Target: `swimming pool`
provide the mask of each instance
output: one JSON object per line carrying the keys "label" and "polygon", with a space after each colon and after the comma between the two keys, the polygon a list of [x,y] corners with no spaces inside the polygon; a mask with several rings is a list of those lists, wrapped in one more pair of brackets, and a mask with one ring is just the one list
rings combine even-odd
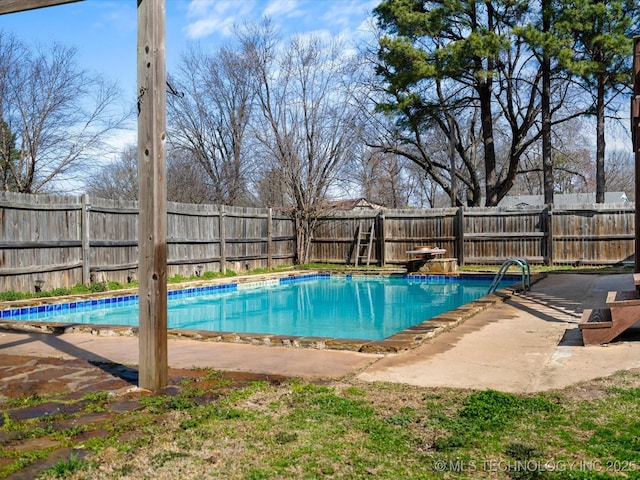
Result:
{"label": "swimming pool", "polygon": [[[474,279],[443,276],[364,276],[312,274],[252,283],[234,283],[169,291],[168,328],[222,332],[246,332],[314,337],[324,337],[381,340],[438,315],[466,304],[486,295],[492,278]],[[59,322],[72,324],[111,325],[137,326],[138,320],[138,300],[136,295],[12,309],[0,311],[0,318],[14,321]],[[504,286],[514,281],[506,279]]]}

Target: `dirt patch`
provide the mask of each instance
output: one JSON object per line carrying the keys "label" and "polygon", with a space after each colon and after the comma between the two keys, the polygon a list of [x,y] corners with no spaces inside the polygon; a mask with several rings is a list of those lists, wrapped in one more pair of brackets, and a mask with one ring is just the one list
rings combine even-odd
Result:
{"label": "dirt patch", "polygon": [[563,394],[567,399],[587,401],[604,399],[612,394],[612,389],[619,388],[631,389],[636,388],[640,388],[640,369],[637,368],[620,372],[610,376],[593,380],[588,382],[584,382],[567,388],[562,391]]}

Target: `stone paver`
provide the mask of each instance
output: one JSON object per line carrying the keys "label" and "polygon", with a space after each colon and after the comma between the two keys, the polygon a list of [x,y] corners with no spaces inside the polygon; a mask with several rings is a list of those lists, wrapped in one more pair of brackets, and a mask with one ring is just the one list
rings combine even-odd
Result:
{"label": "stone paver", "polygon": [[[139,400],[150,393],[137,388],[137,369],[113,363],[95,363],[82,359],[69,359],[8,355],[0,350],[0,425],[9,427],[0,431],[0,473],[4,467],[15,471],[0,477],[15,480],[36,478],[39,473],[61,461],[67,461],[72,455],[79,459],[89,454],[83,445],[87,440],[121,435],[111,429],[115,422],[125,413],[137,414],[143,407]],[[172,395],[181,391],[188,384],[187,379],[197,380],[200,389],[219,381],[217,375],[210,379],[206,377],[208,370],[169,369],[169,386],[162,393]],[[282,381],[284,376],[232,373],[219,373],[220,389],[234,388],[253,380]],[[21,422],[39,433],[33,438],[5,422]],[[16,462],[22,456],[38,452],[39,458],[16,469]],[[206,393],[191,399],[197,402],[208,403],[216,399],[210,394]],[[90,395],[90,393],[109,393],[104,402]],[[70,432],[60,439],[47,432]],[[122,436],[132,435],[131,431],[123,431]],[[68,447],[70,441],[75,447]]]}

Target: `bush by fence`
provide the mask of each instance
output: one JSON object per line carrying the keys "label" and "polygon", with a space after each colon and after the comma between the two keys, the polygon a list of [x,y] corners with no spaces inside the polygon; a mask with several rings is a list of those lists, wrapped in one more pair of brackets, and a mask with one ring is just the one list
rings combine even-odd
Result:
{"label": "bush by fence", "polygon": [[[479,264],[500,263],[508,257],[525,257],[530,263],[607,265],[630,260],[634,253],[634,205],[598,205],[563,208],[531,207],[514,209],[482,208],[417,209],[350,212],[335,212],[320,219],[312,241],[312,261],[322,263],[346,263],[351,258],[358,227],[368,231],[369,225],[374,224],[371,263],[381,265],[404,265],[411,258],[407,252],[419,245],[431,245],[446,249],[448,257],[457,258],[459,264]],[[3,192],[0,197],[0,289],[28,291],[41,284],[47,289],[109,279],[124,282],[137,276],[138,203],[76,196],[27,195]],[[208,205],[168,204],[168,275],[190,275],[229,269],[237,271],[293,264],[295,239],[292,220],[276,210]]]}

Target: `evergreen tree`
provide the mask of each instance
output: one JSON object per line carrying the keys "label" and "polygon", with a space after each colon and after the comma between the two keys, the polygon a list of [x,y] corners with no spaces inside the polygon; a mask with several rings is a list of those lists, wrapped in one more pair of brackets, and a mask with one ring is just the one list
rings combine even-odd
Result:
{"label": "evergreen tree", "polygon": [[[566,32],[560,32],[555,26],[554,20],[560,7],[556,0],[542,0],[538,2],[531,2],[529,11],[530,17],[529,23],[515,27],[514,32],[526,43],[541,66],[541,128],[542,154],[543,190],[545,204],[552,204],[554,192],[554,166],[552,150],[552,133],[553,117],[552,98],[553,92],[552,83],[566,83],[565,73],[558,58],[571,54],[572,40]],[[557,77],[562,73],[562,77]]]}
{"label": "evergreen tree", "polygon": [[15,147],[16,139],[16,135],[12,133],[8,124],[4,120],[0,120],[0,182],[2,182],[1,188],[5,191],[17,191],[17,184],[15,178],[20,152]]}
{"label": "evergreen tree", "polygon": [[559,6],[555,27],[564,34],[571,36],[574,42],[574,51],[570,54],[565,50],[560,60],[580,81],[584,89],[592,95],[592,104],[588,113],[596,116],[596,201],[600,203],[604,202],[605,184],[605,115],[608,106],[613,99],[631,85],[633,42],[632,38],[640,26],[640,6],[636,0],[558,0]]}
{"label": "evergreen tree", "polygon": [[[513,26],[527,11],[528,2],[508,0],[487,1],[439,0],[432,1],[412,0],[385,0],[374,10],[380,26],[388,35],[380,39],[379,58],[381,62],[378,72],[388,84],[387,89],[391,99],[381,108],[396,115],[404,125],[415,129],[418,123],[424,130],[440,122],[443,130],[450,133],[451,111],[478,110],[482,145],[486,205],[496,205],[514,183],[519,159],[535,135],[532,128],[540,111],[537,96],[516,93],[525,83],[516,84],[520,80],[525,80],[531,90],[536,89],[541,77],[535,72],[530,73],[531,78],[518,79],[515,72],[522,72],[520,53],[513,43]],[[505,165],[499,163],[494,124],[500,118],[506,125],[511,137],[503,150],[507,152]],[[460,93],[456,99],[446,96],[447,106],[442,105],[442,96],[435,96],[443,81],[457,83],[459,87],[449,89]],[[456,149],[462,154],[463,147],[456,144]],[[474,198],[473,203],[477,204],[480,199]],[[430,173],[428,164],[425,170]]]}

